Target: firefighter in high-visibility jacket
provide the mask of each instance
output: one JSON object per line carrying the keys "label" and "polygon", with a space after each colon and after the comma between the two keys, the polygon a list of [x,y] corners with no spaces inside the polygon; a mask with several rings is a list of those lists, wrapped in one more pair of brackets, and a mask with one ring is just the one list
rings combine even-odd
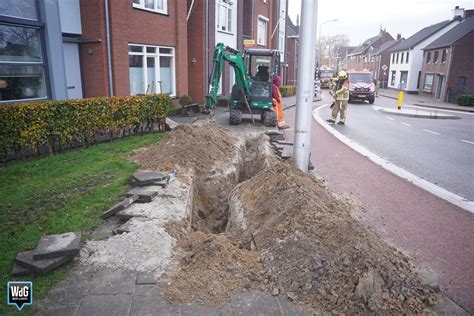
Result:
{"label": "firefighter in high-visibility jacket", "polygon": [[335,92],[335,104],[332,110],[332,115],[331,119],[326,120],[331,123],[335,123],[339,112],[340,118],[338,125],[344,125],[346,121],[346,112],[349,99],[349,83],[347,79],[347,75],[344,71],[340,71],[339,78],[342,82],[342,85]]}

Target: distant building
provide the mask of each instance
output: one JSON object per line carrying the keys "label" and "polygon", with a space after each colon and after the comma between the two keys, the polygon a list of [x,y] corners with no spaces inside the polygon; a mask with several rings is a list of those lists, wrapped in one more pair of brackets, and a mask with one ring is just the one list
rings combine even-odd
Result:
{"label": "distant building", "polygon": [[399,33],[396,40],[386,42],[381,45],[373,50],[371,58],[373,58],[373,67],[372,71],[373,71],[374,78],[380,81],[380,86],[385,89],[388,85],[388,73],[390,62],[390,57],[391,55],[390,50],[393,46],[397,44],[402,40]]}
{"label": "distant building", "polygon": [[60,0],[38,1],[34,0],[8,1],[2,0],[0,4],[0,102],[9,102],[30,101],[54,99],[81,98],[83,94],[79,52],[80,37],[82,33],[82,28],[79,7],[79,0]]}
{"label": "distant building", "polygon": [[418,93],[420,82],[423,58],[423,48],[459,24],[462,19],[459,10],[455,10],[455,15],[453,19],[441,22],[424,28],[405,40],[392,47],[391,52],[389,72],[389,79],[388,86],[392,88],[405,90],[409,93]]}
{"label": "distant building", "polygon": [[424,48],[423,62],[420,83],[420,94],[425,96],[434,98],[441,101],[447,101],[455,103],[458,95],[466,93],[474,94],[474,10],[465,11],[465,13],[463,21],[431,43]]}
{"label": "distant building", "polygon": [[348,70],[356,70],[358,71],[366,69],[372,72],[376,72],[376,68],[378,67],[378,63],[375,60],[374,55],[374,51],[385,43],[394,41],[394,39],[387,31],[380,29],[379,34],[366,40],[363,44],[354,49],[347,57],[348,63]]}
{"label": "distant building", "polygon": [[335,69],[337,71],[343,70],[347,70],[348,68],[348,56],[358,47],[356,46],[336,46],[333,51],[333,53],[331,57],[330,62],[331,67]]}
{"label": "distant building", "polygon": [[299,25],[296,25],[292,22],[290,17],[288,15],[287,20],[287,24],[286,31],[287,29],[286,43],[287,65],[286,69],[284,69],[284,81],[283,81],[285,85],[296,85],[297,79],[298,67],[297,69],[298,63],[299,37]]}

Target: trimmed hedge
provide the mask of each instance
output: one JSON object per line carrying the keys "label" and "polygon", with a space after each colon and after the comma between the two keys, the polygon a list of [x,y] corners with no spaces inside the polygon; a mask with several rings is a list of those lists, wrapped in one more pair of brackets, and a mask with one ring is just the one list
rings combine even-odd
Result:
{"label": "trimmed hedge", "polygon": [[170,96],[166,94],[158,94],[156,95],[121,97],[106,97],[72,100],[6,104],[0,104],[0,156],[14,153],[15,159],[24,156],[25,151],[30,151],[39,155],[39,147],[46,148],[47,152],[52,153],[59,149],[61,151],[70,147],[85,146],[97,142],[98,138],[106,136],[110,139],[123,137],[127,134],[142,133],[146,131],[153,131],[155,123],[160,129],[164,126],[163,120],[173,106]]}
{"label": "trimmed hedge", "polygon": [[182,106],[187,105],[192,103],[192,98],[188,95],[184,95],[179,98],[179,104]]}
{"label": "trimmed hedge", "polygon": [[296,95],[296,86],[294,85],[289,85],[287,86],[280,86],[280,92],[283,98],[284,97],[292,96]]}
{"label": "trimmed hedge", "polygon": [[461,95],[457,97],[457,101],[456,101],[458,105],[463,106],[474,106],[474,95]]}

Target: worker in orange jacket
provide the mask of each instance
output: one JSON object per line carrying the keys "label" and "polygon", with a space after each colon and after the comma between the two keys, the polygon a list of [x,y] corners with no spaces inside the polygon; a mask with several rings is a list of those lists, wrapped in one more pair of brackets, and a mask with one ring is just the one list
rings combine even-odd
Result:
{"label": "worker in orange jacket", "polygon": [[282,99],[279,88],[280,87],[281,79],[279,75],[275,75],[273,80],[272,91],[273,105],[274,109],[277,114],[278,128],[283,129],[285,129],[289,127],[284,120],[283,115],[283,110]]}

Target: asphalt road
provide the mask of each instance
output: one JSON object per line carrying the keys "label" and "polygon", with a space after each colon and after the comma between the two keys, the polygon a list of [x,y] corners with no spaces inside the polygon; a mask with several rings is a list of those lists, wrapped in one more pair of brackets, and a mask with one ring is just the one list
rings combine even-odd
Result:
{"label": "asphalt road", "polygon": [[[377,111],[369,103],[349,103],[347,126],[332,126],[344,135],[375,154],[416,175],[445,189],[474,202],[474,114],[457,112],[456,113],[440,110],[439,113],[451,114],[461,118],[456,120],[448,119],[435,119],[417,118],[392,115]],[[396,100],[379,96],[374,105],[381,107],[387,107],[396,108]],[[330,110],[327,106],[318,113],[325,119],[329,117]]]}

